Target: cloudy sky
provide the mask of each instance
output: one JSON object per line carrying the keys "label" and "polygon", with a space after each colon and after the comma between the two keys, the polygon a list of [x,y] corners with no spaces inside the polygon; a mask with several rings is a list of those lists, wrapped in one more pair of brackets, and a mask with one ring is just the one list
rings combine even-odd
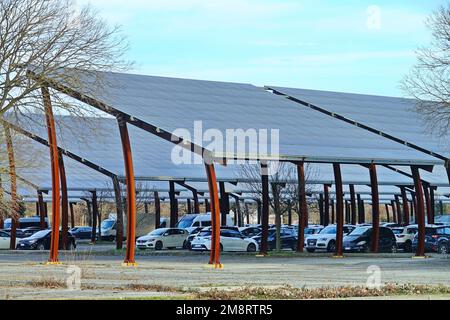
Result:
{"label": "cloudy sky", "polygon": [[428,15],[446,1],[438,0],[401,0],[397,1],[377,0],[373,1],[355,0],[338,1],[334,0],[128,0],[76,0],[79,6],[89,3],[111,24],[120,24],[130,43],[129,58],[136,62],[133,72],[142,74],[249,83],[257,85],[274,85],[327,90],[399,96],[404,95],[399,88],[399,81],[415,61],[414,49],[430,43],[430,35],[424,24]]}

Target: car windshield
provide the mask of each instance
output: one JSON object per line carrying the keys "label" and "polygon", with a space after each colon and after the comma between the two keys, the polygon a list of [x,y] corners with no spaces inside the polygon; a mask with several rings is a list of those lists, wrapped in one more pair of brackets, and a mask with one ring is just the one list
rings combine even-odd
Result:
{"label": "car windshield", "polygon": [[40,231],[31,236],[30,238],[42,238],[48,235],[51,231],[49,230],[44,230]]}
{"label": "car windshield", "polygon": [[393,233],[397,235],[398,234],[402,234],[404,230],[401,228],[394,228],[396,229],[392,229]]}
{"label": "car windshield", "polygon": [[164,234],[167,230],[168,229],[159,229],[155,230],[149,233],[148,236],[160,236]]}
{"label": "car windshield", "polygon": [[198,235],[198,236],[203,237],[211,236],[212,233],[211,230],[203,230],[205,231],[201,231]]}
{"label": "car windshield", "polygon": [[337,230],[335,226],[329,226],[327,227],[322,230],[321,230],[319,234],[336,234],[337,232]]}
{"label": "car windshield", "polygon": [[182,229],[190,228],[193,224],[193,222],[196,217],[194,216],[185,216],[177,223],[176,227]]}
{"label": "car windshield", "polygon": [[10,222],[5,222],[4,225],[5,230],[6,229],[10,229],[12,225],[12,223]]}
{"label": "car windshield", "polygon": [[355,229],[349,234],[352,236],[357,236],[366,234],[372,229],[369,227],[360,227]]}
{"label": "car windshield", "polygon": [[106,220],[102,222],[101,227],[102,228],[104,229],[108,229],[114,226],[115,222],[114,220]]}

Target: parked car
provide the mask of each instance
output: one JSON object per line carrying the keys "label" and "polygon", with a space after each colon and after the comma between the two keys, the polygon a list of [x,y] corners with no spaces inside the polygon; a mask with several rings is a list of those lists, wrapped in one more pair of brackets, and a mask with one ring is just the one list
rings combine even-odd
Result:
{"label": "parked car", "polygon": [[189,234],[187,230],[182,229],[178,228],[160,228],[162,229],[157,229],[149,233],[148,235],[138,238],[136,242],[137,248],[142,250],[149,249],[161,250],[165,249],[186,248],[186,241]]}
{"label": "parked car", "polygon": [[[373,227],[371,226],[364,227],[359,227],[355,229],[348,235],[344,237],[343,243],[344,251],[349,252],[369,252],[372,245]],[[384,227],[379,227],[379,252],[388,252],[393,253],[397,252],[397,242],[396,237],[394,233],[390,228]]]}
{"label": "parked car", "polygon": [[[328,252],[334,252],[336,249],[336,243],[337,225],[329,225],[323,229],[317,234],[311,235],[305,239],[305,246],[308,252],[312,253],[318,250],[325,250]],[[343,228],[344,236],[345,236],[352,232],[356,227],[352,225],[344,225]]]}
{"label": "parked car", "polygon": [[418,229],[417,225],[412,225],[405,227],[401,227],[391,228],[391,229],[394,233],[396,237],[398,249],[402,249],[406,252],[412,252],[412,245],[415,235],[418,231]]}
{"label": "parked car", "polygon": [[[190,232],[194,229],[200,227],[204,228],[206,227],[210,227],[212,224],[211,218],[211,214],[209,213],[207,214],[187,214],[182,217],[178,222],[176,225],[177,228],[184,229],[188,230]],[[227,214],[227,226],[233,226],[233,222],[231,216]]]}
{"label": "parked car", "polygon": [[[427,226],[425,230],[426,231],[425,244],[425,248],[426,252],[436,252],[440,254],[448,254],[450,247],[450,226]],[[416,234],[414,238],[412,247],[415,252],[418,244],[418,234]]]}
{"label": "parked car", "polygon": [[10,248],[10,235],[7,233],[3,231],[0,231],[0,250],[9,250]]}
{"label": "parked car", "polygon": [[239,228],[239,231],[245,236],[251,238],[258,235],[262,232],[262,229],[258,227],[252,226],[248,226],[250,227],[245,227]]}
{"label": "parked car", "polygon": [[383,223],[379,225],[383,227],[394,228],[400,228],[404,226],[404,225],[396,223]]}
{"label": "parked car", "polygon": [[[92,227],[86,226],[82,226],[84,227],[77,227],[70,229],[70,231],[75,238],[79,240],[87,240],[92,238]],[[97,237],[98,239],[98,234]]]}
{"label": "parked car", "polygon": [[[20,229],[24,229],[32,227],[40,227],[40,217],[38,216],[36,217],[29,217],[19,218],[19,224],[17,228]],[[12,225],[12,221],[11,218],[5,219],[3,228],[7,229],[11,229]],[[50,225],[48,221],[48,218],[45,218],[45,229],[49,229]]]}
{"label": "parked car", "polygon": [[23,238],[25,238],[29,237],[38,232],[42,230],[41,229],[40,227],[31,227],[27,228],[20,230],[22,231],[24,236]]}
{"label": "parked car", "polygon": [[[298,238],[294,229],[288,228],[282,228],[281,231],[281,248],[284,249],[290,249],[295,251],[297,248],[297,244]],[[268,244],[269,250],[275,250],[276,248],[276,229],[269,229],[268,240]],[[262,235],[259,235],[252,238],[257,241],[259,246],[261,246],[261,241]]]}
{"label": "parked car", "polygon": [[[22,239],[18,241],[17,246],[17,250],[49,250],[51,245],[51,236],[52,230],[43,230],[38,232],[27,238]],[[76,247],[76,240],[74,236],[69,232],[67,242],[67,246],[68,250],[74,250]],[[59,248],[62,249],[62,236],[60,230],[59,243]]]}
{"label": "parked car", "polygon": [[[22,229],[16,229],[16,237],[17,239],[21,239],[26,238],[26,236],[24,232],[23,233]],[[0,230],[4,232],[6,232],[9,237],[11,233],[11,229],[9,228],[7,229]]]}
{"label": "parked car", "polygon": [[[220,229],[220,251],[237,252],[256,252],[259,248],[258,244],[254,239],[245,237],[244,235],[237,231],[229,229]],[[211,228],[205,228],[196,236],[192,242],[191,250],[196,251],[211,251],[211,237],[212,233]]]}
{"label": "parked car", "polygon": [[200,227],[196,227],[198,228],[193,229],[189,234],[186,240],[186,242],[185,249],[191,250],[191,245],[192,241],[200,232],[200,231],[205,228]]}
{"label": "parked car", "polygon": [[310,225],[309,227],[305,228],[304,234],[306,239],[313,235],[317,234],[325,227],[316,225]]}

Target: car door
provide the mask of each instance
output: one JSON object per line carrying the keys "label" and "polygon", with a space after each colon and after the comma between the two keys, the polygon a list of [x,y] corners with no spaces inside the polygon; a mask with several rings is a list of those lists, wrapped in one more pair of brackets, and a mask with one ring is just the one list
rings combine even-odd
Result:
{"label": "car door", "polygon": [[230,230],[221,230],[221,237],[220,241],[223,247],[224,251],[235,251],[236,243],[234,243]]}
{"label": "car door", "polygon": [[243,251],[246,246],[247,242],[242,239],[243,235],[239,232],[238,231],[230,230],[229,235],[230,233],[230,239],[232,244],[233,250],[234,251]]}
{"label": "car door", "polygon": [[179,247],[183,247],[183,245],[185,241],[187,238],[187,231],[186,231],[182,229],[178,229],[177,232],[177,241],[176,246]]}
{"label": "car door", "polygon": [[8,234],[4,232],[0,232],[0,250],[8,250],[10,247],[10,238]]}

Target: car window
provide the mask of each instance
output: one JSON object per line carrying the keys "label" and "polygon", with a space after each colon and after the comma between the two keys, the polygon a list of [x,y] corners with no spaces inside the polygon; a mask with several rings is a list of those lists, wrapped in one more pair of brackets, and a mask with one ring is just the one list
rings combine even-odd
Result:
{"label": "car window", "polygon": [[202,221],[202,226],[205,227],[210,227],[211,225],[211,221]]}
{"label": "car window", "polygon": [[200,222],[198,221],[194,222],[195,223],[191,226],[194,227],[199,227],[200,226]]}
{"label": "car window", "polygon": [[239,238],[241,237],[241,233],[237,231],[233,230],[229,230],[230,237],[235,237]]}
{"label": "car window", "polygon": [[444,232],[446,236],[447,235],[450,235],[450,227],[446,227]]}
{"label": "car window", "polygon": [[9,237],[9,235],[7,233],[3,232],[0,231],[0,237]]}
{"label": "car window", "polygon": [[436,230],[436,234],[440,235],[444,235],[445,233],[445,228],[437,228]]}
{"label": "car window", "polygon": [[229,230],[221,230],[220,235],[224,237],[230,237],[230,235]]}
{"label": "car window", "polygon": [[417,229],[413,228],[409,228],[407,231],[408,234],[412,234],[414,235],[419,231]]}

